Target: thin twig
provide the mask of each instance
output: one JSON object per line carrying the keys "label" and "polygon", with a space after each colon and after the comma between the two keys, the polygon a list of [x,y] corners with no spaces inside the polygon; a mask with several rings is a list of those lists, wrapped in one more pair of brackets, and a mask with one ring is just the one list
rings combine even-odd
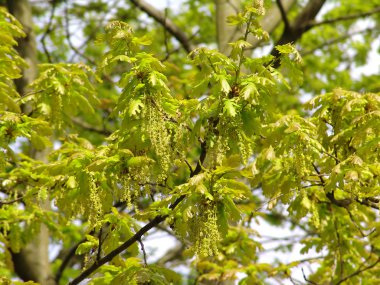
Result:
{"label": "thin twig", "polygon": [[0,209],[3,205],[7,205],[15,203],[20,201],[24,199],[24,196],[21,196],[21,197],[11,200],[6,201],[2,200],[0,202]]}
{"label": "thin twig", "polygon": [[103,228],[101,227],[98,234],[98,245],[99,243],[98,247],[96,261],[99,261],[101,258],[101,254],[102,244],[103,240],[102,239]]}
{"label": "thin twig", "polygon": [[365,271],[374,267],[380,262],[380,256],[374,263],[362,269],[358,269],[358,270],[342,279],[335,284],[338,285],[355,276],[360,274]]}
{"label": "thin twig", "polygon": [[164,29],[164,42],[166,53],[166,57],[164,58],[169,58],[169,45],[168,41],[167,28],[166,23],[167,25],[168,12],[168,8],[166,7],[164,11],[165,11],[164,14],[165,17],[164,22],[163,31]]}
{"label": "thin twig", "polygon": [[141,237],[138,241],[141,247],[141,249],[143,253],[143,255],[144,265],[147,266],[147,256],[143,242],[142,243]]}
{"label": "thin twig", "polygon": [[69,28],[70,24],[69,16],[68,11],[68,0],[64,0],[65,2],[64,16],[65,20],[65,29],[66,37],[69,47],[78,55],[85,59],[89,62],[94,65],[96,65],[96,62],[92,59],[87,56],[77,49],[73,44],[71,40],[71,36]]}
{"label": "thin twig", "polygon": [[301,51],[300,53],[303,57],[314,53],[315,51],[326,47],[343,41],[354,36],[354,35],[363,34],[373,31],[376,28],[374,27],[370,27],[372,28],[368,28],[350,33],[348,33],[342,36],[332,39],[329,40],[321,44],[310,50],[306,51]]}
{"label": "thin twig", "polygon": [[183,48],[185,49],[187,53],[190,53],[193,49],[193,47],[189,39],[185,33],[176,25],[170,20],[166,18],[164,14],[153,6],[143,0],[130,0],[130,2],[139,8],[166,28],[168,32],[178,40]]}
{"label": "thin twig", "polygon": [[309,283],[314,285],[318,285],[319,284],[306,278],[306,276],[303,268],[301,269],[303,276],[304,280]]}
{"label": "thin twig", "polygon": [[329,19],[317,22],[313,21],[307,24],[310,27],[314,27],[329,24],[335,23],[341,21],[353,20],[354,19],[366,17],[380,12],[380,7],[378,7],[370,11],[357,13],[355,14],[347,15],[331,19]]}
{"label": "thin twig", "polygon": [[43,35],[42,36],[41,41],[43,49],[49,63],[53,63],[52,62],[51,56],[46,46],[45,38],[52,32],[52,30],[51,28],[55,13],[56,5],[57,0],[53,0],[52,2],[51,0],[51,6],[52,4],[50,15],[46,29]]}

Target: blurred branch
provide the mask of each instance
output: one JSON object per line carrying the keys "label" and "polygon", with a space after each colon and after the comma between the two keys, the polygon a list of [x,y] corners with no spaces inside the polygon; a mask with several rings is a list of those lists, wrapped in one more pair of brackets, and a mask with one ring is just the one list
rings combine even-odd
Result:
{"label": "blurred branch", "polygon": [[[77,45],[77,50],[79,50],[79,51],[83,49],[83,47],[87,46],[90,41],[94,40],[94,38],[102,29],[105,24],[104,23],[108,15],[108,13],[104,13],[104,15],[100,18],[98,19],[96,27],[90,31],[86,39],[78,46]],[[108,3],[108,11],[109,11],[117,7],[117,5],[119,2],[119,0],[115,0],[114,2],[110,3]],[[80,54],[74,53],[69,59],[69,61],[73,61],[76,55],[79,55],[80,57]]]}
{"label": "blurred branch", "polygon": [[[280,9],[278,5],[272,5],[272,7],[266,12],[265,16],[261,19],[260,24],[262,26],[263,30],[267,31],[269,34],[273,32],[278,26],[281,22],[282,16],[281,18],[281,13]],[[281,2],[283,9],[285,13],[288,13],[289,11],[297,1],[295,0],[281,0]],[[259,46],[263,39],[259,39],[253,36],[250,36],[248,40],[252,46],[252,50],[253,49]]]}
{"label": "blurred branch", "polygon": [[52,0],[54,1],[51,1],[51,7],[49,19],[46,29],[41,39],[42,47],[49,63],[53,63],[52,62],[51,56],[46,46],[46,42],[45,41],[47,36],[53,31],[51,27],[52,26],[55,13],[55,10],[57,1],[56,0]]}
{"label": "blurred branch", "polygon": [[[69,25],[70,25],[69,21],[68,8],[68,0],[64,0],[65,4],[64,14],[65,22],[65,28],[66,38],[69,46],[74,52],[76,54],[85,59],[90,63],[95,66],[98,64],[92,59],[85,54],[80,51],[79,49],[74,46],[71,40],[71,35],[69,29]],[[113,80],[107,75],[103,74],[103,77],[109,82],[113,84],[114,84]]]}
{"label": "blurred branch", "polygon": [[312,54],[316,51],[325,47],[338,43],[347,39],[355,35],[369,32],[374,29],[372,28],[368,28],[370,29],[366,29],[350,33],[348,33],[342,36],[332,39],[329,40],[321,44],[310,50],[306,51],[303,52],[303,51],[300,52],[301,56],[306,56],[310,54]]}
{"label": "blurred branch", "polygon": [[101,134],[105,136],[108,136],[112,134],[112,132],[106,129],[103,129],[97,128],[85,122],[79,118],[75,117],[73,117],[72,120],[74,124],[88,131],[90,131],[95,132]]}
{"label": "blurred branch", "polygon": [[90,63],[94,65],[96,65],[96,62],[83,53],[74,46],[71,40],[70,28],[69,27],[70,24],[68,12],[68,0],[64,0],[65,4],[64,13],[65,24],[65,28],[66,38],[69,46],[76,54],[85,59]]}
{"label": "blurred branch", "polygon": [[307,278],[303,269],[304,268],[301,269],[303,276],[304,280],[308,282],[309,284],[318,285],[318,283],[316,283],[308,279]]}
{"label": "blurred branch", "polygon": [[365,198],[362,200],[361,200],[358,198],[356,198],[356,201],[361,204],[372,208],[378,210],[380,210],[380,207],[369,200],[371,198]]}
{"label": "blurred branch", "polygon": [[312,21],[307,24],[308,28],[315,27],[323,25],[335,23],[341,21],[353,20],[358,18],[362,18],[378,13],[380,13],[380,7],[379,7],[367,12],[363,12],[344,16],[331,19],[329,19],[317,22]]}
{"label": "blurred branch", "polygon": [[286,12],[282,4],[281,0],[276,0],[278,6],[280,11],[281,16],[285,25],[285,30],[289,29],[290,25],[287,17]]}
{"label": "blurred branch", "polygon": [[0,200],[0,208],[4,205],[8,205],[13,204],[20,201],[24,199],[24,196],[21,196],[21,197],[11,200],[6,200],[8,201],[2,200]]}
{"label": "blurred branch", "polygon": [[42,36],[41,41],[43,49],[49,63],[53,63],[52,62],[51,56],[46,46],[46,41],[45,43],[46,38],[52,31],[52,24],[55,14],[56,4],[56,0],[51,1],[52,8],[51,6],[51,8],[50,15],[46,29],[43,35]]}
{"label": "blurred branch", "polygon": [[82,240],[77,243],[77,244],[73,246],[65,256],[61,264],[56,273],[55,278],[56,283],[59,284],[59,282],[62,276],[64,271],[69,264],[71,260],[75,257],[75,253],[79,245],[88,240],[86,239],[82,239]]}
{"label": "blurred branch", "polygon": [[141,249],[143,253],[143,255],[144,265],[147,266],[147,256],[144,245],[141,239],[142,238],[138,239],[138,241],[141,247]]}
{"label": "blurred branch", "polygon": [[277,45],[282,45],[294,42],[300,39],[307,30],[311,28],[306,25],[314,20],[314,19],[319,12],[327,0],[310,0],[304,8],[299,14],[293,23],[290,23],[288,29],[284,29],[284,30],[280,38],[275,44],[270,54],[274,56],[273,68],[279,67],[280,63],[279,59],[280,57],[280,52],[276,48]]}
{"label": "blurred branch", "polygon": [[130,0],[130,2],[150,16],[167,29],[168,32],[178,40],[187,53],[190,53],[194,48],[186,34],[173,22],[165,16],[165,14],[160,11],[153,6],[143,0]]}
{"label": "blurred branch", "polygon": [[361,269],[359,269],[363,266],[361,265],[358,270],[342,279],[334,285],[338,285],[344,282],[353,277],[362,273],[363,272],[373,268],[374,267],[380,262],[380,257],[378,257],[378,259],[372,264],[368,266]]}

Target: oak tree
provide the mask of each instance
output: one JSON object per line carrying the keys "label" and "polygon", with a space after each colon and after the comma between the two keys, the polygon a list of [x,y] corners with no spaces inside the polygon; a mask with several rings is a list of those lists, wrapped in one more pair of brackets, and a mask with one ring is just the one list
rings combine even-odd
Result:
{"label": "oak tree", "polygon": [[[379,1],[324,1],[320,0],[234,1],[181,1],[176,8],[162,10],[143,0],[117,1],[9,1],[0,2],[0,78],[0,279],[3,284],[80,284],[143,284],[284,284],[378,284],[380,274],[380,222],[378,216],[380,204],[380,111],[379,76],[362,69],[379,56],[375,46],[379,23]],[[298,244],[306,258],[290,261],[261,262],[265,242],[277,239],[275,234],[260,231],[259,222],[292,231],[294,235],[278,241],[277,251],[293,251]],[[144,243],[153,232],[161,232],[177,239],[177,244],[158,260],[151,261]],[[311,264],[312,268],[300,278],[293,271]],[[178,270],[181,264],[188,270]]]}

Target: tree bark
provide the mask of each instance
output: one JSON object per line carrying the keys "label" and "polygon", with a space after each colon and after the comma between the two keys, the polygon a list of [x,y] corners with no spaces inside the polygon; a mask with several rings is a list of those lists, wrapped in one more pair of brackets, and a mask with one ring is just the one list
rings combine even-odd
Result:
{"label": "tree bark", "polygon": [[[32,281],[40,283],[42,285],[51,285],[55,284],[50,268],[48,246],[49,248],[49,235],[47,227],[41,223],[40,230],[36,237],[18,253],[13,253],[12,256],[15,270],[18,276],[25,281]],[[15,81],[17,89],[20,94],[26,94],[27,86],[37,77],[37,58],[36,39],[33,27],[32,11],[30,4],[27,0],[6,0],[8,11],[13,14],[23,26],[27,37],[19,39],[17,49],[19,53],[25,60],[28,64],[28,68],[23,69],[23,76]],[[39,160],[46,161],[46,152],[37,152],[32,150],[34,158]],[[43,207],[49,210],[49,201]],[[27,112],[28,107],[24,105],[24,112]]]}

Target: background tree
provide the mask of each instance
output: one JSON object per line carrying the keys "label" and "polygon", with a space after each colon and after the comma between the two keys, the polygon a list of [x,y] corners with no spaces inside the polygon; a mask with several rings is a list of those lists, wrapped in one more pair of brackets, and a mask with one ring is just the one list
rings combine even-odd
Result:
{"label": "background tree", "polygon": [[[182,281],[191,284],[221,284],[239,279],[241,284],[257,284],[276,280],[316,284],[374,282],[379,274],[379,147],[379,83],[377,74],[358,74],[359,66],[368,66],[369,53],[376,54],[380,8],[378,2],[338,1],[242,1],[183,1],[176,10],[159,9],[144,1],[0,1],[9,11],[1,9],[0,96],[1,234],[1,282],[8,283],[14,276],[44,284],[77,284],[86,278],[93,284],[178,284]],[[311,249],[324,254],[292,262],[259,263],[263,242],[255,228],[260,218],[274,225],[292,228],[300,237],[290,237],[289,249],[297,242],[303,245],[302,253]],[[182,245],[171,250],[156,263],[148,263],[143,238],[154,230],[161,231],[177,238]],[[316,270],[298,282],[292,274],[292,269],[314,263]],[[175,263],[191,268],[190,274],[179,274],[169,269]],[[60,252],[49,261],[48,246],[59,248]],[[305,107],[300,100],[306,95],[314,97]]]}

